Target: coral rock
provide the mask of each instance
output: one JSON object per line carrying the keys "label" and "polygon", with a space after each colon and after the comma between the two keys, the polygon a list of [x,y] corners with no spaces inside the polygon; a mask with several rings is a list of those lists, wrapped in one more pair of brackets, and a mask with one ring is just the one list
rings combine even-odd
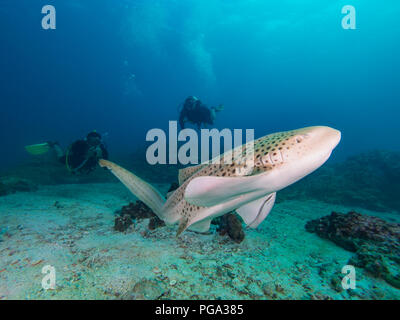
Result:
{"label": "coral rock", "polygon": [[127,206],[123,206],[121,210],[118,212],[121,216],[128,215],[133,219],[138,220],[146,219],[154,217],[155,215],[150,208],[145,205],[142,201],[136,201],[135,203],[131,203]]}
{"label": "coral rock", "polygon": [[151,209],[141,201],[137,201],[134,203],[130,203],[129,205],[122,207],[122,209],[116,212],[119,216],[119,218],[127,216],[132,220],[137,220],[150,219],[148,227],[150,230],[154,230],[159,227],[165,226],[165,223],[155,215]]}
{"label": "coral rock", "polygon": [[373,276],[383,278],[391,285],[400,288],[400,224],[396,223],[389,223],[382,219],[376,217],[364,215],[354,212],[350,212],[347,214],[332,212],[332,214],[316,220],[308,221],[305,227],[307,231],[314,232],[323,238],[329,239],[338,245],[350,251],[355,252],[355,254],[348,263],[363,268]]}
{"label": "coral rock", "polygon": [[148,227],[150,230],[154,230],[158,228],[158,227],[162,227],[166,225],[165,224],[164,221],[163,221],[156,216],[155,216],[150,219]]}
{"label": "coral rock", "polygon": [[17,192],[30,192],[37,191],[38,188],[37,185],[30,181],[25,179],[20,178],[8,177],[4,177],[6,178],[1,178],[0,183],[0,196],[2,196],[10,194]]}
{"label": "coral rock", "polygon": [[123,232],[126,231],[129,227],[129,226],[133,224],[131,217],[128,215],[126,214],[121,217],[122,216],[118,216],[115,218],[115,222],[114,229],[117,231]]}
{"label": "coral rock", "polygon": [[239,243],[243,241],[245,236],[241,222],[237,215],[230,213],[224,215],[218,220],[219,222],[219,226],[218,230],[221,236],[222,235],[228,234],[229,237],[236,242]]}

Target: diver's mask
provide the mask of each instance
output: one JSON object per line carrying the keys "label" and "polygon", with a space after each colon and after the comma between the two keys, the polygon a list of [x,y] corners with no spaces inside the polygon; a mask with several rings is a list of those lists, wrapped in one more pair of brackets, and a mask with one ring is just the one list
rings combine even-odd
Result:
{"label": "diver's mask", "polygon": [[197,97],[193,96],[189,96],[186,100],[184,104],[184,107],[188,110],[192,110],[194,109],[196,105],[199,100]]}
{"label": "diver's mask", "polygon": [[102,142],[101,137],[101,135],[95,131],[93,131],[88,134],[86,138],[86,141],[90,147],[95,147],[99,146]]}

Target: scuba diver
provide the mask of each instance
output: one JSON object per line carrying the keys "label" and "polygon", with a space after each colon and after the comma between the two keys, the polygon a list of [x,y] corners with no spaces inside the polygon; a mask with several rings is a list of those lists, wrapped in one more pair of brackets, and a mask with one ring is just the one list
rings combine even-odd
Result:
{"label": "scuba diver", "polygon": [[190,122],[197,125],[199,129],[204,125],[204,126],[208,124],[213,125],[216,117],[216,113],[222,111],[224,107],[221,105],[214,107],[209,108],[200,101],[197,97],[193,96],[189,96],[185,101],[179,115],[179,122],[181,129],[185,129],[185,122]]}
{"label": "scuba diver", "polygon": [[85,139],[78,140],[71,144],[65,154],[58,143],[50,141],[42,144],[27,146],[26,149],[29,153],[36,155],[45,153],[52,148],[55,152],[59,162],[66,165],[67,169],[73,174],[87,174],[93,171],[96,167],[99,159],[108,159],[108,152],[103,142],[100,134],[95,131],[92,131],[87,135]]}

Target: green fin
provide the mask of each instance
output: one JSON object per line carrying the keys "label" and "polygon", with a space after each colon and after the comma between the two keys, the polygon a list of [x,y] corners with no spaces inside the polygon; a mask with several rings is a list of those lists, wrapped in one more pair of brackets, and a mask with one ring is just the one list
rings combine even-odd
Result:
{"label": "green fin", "polygon": [[46,153],[50,150],[50,147],[48,143],[40,143],[42,144],[37,144],[33,145],[25,146],[25,150],[29,153],[33,155],[40,155]]}

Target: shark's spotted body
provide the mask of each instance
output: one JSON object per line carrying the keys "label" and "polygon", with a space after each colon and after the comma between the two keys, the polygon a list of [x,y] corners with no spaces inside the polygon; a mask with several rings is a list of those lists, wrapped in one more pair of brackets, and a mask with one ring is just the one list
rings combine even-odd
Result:
{"label": "shark's spotted body", "polygon": [[340,140],[340,131],[327,127],[307,127],[307,128],[271,134],[254,141],[254,150],[245,145],[239,148],[240,153],[233,149],[233,157],[225,157],[225,154],[218,157],[218,163],[204,164],[180,170],[179,175],[180,187],[170,195],[166,201],[156,189],[128,171],[108,161],[100,160],[100,165],[108,168],[141,200],[147,204],[158,216],[168,224],[180,223],[178,235],[187,228],[202,232],[207,231],[213,218],[234,210],[240,215],[248,226],[255,228],[265,219],[274,204],[276,192],[299,180],[321,166],[329,157],[332,151]]}

